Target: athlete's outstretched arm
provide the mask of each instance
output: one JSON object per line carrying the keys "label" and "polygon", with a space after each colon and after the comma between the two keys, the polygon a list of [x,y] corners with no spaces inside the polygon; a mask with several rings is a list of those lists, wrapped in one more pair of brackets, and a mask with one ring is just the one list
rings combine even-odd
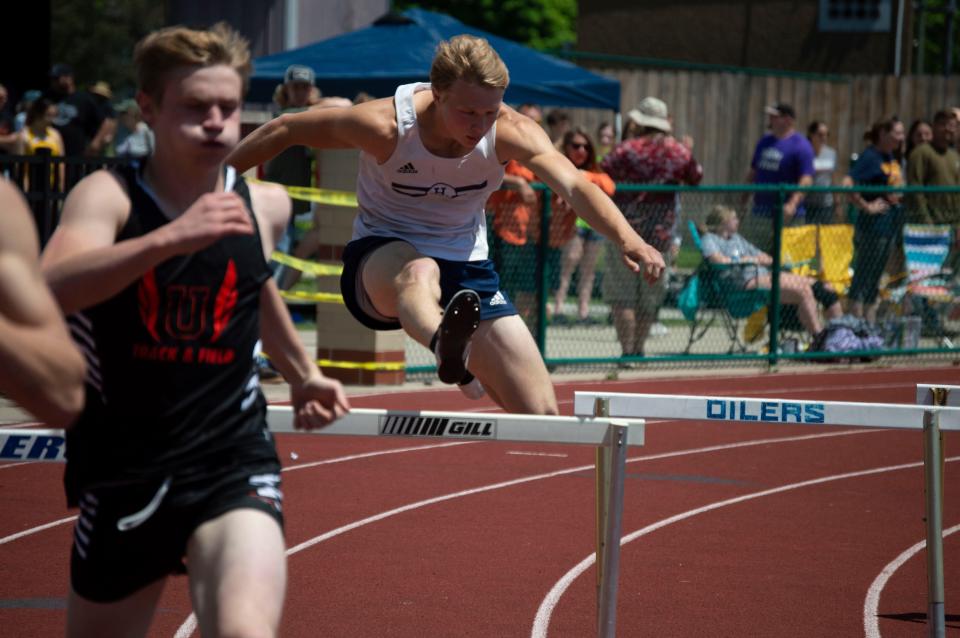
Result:
{"label": "athlete's outstretched arm", "polygon": [[616,205],[601,189],[584,177],[581,173],[560,151],[555,148],[541,127],[528,118],[510,109],[505,109],[497,124],[497,155],[502,160],[515,159],[532,171],[571,206],[574,211],[595,229],[609,239],[620,249],[625,263],[636,272],[642,271],[648,280],[655,281],[660,277],[665,266],[661,253],[650,246],[633,230]]}
{"label": "athlete's outstretched arm", "polygon": [[97,171],[79,182],[68,195],[59,223],[42,256],[43,271],[58,302],[66,314],[91,306],[116,294],[135,281],[152,267],[170,257],[199,250],[227,234],[252,234],[253,226],[243,200],[233,192],[205,194],[173,221],[139,237],[117,242],[117,237],[129,215],[130,201],[115,175],[104,171]]}
{"label": "athlete's outstretched arm", "polygon": [[83,405],[85,364],[82,356],[70,337],[60,312],[42,277],[38,262],[38,243],[33,222],[25,201],[16,188],[0,179],[0,392],[51,426],[65,427],[76,417]]}
{"label": "athlete's outstretched arm", "polygon": [[323,427],[345,414],[350,408],[348,400],[339,381],[324,376],[304,348],[273,279],[269,279],[261,289],[260,306],[261,333],[264,350],[289,384],[296,429],[311,429]]}
{"label": "athlete's outstretched arm", "polygon": [[226,159],[226,163],[233,166],[242,172],[268,161],[291,146],[298,145],[329,149],[360,148],[384,160],[388,158],[395,144],[396,128],[393,100],[387,98],[347,107],[314,108],[294,113],[285,113],[259,127],[244,138]]}
{"label": "athlete's outstretched arm", "polygon": [[[305,350],[274,280],[270,278],[264,285],[260,294],[261,337],[265,352],[290,385],[296,427],[310,429],[324,426],[343,415],[350,407],[342,387],[338,381],[325,377]],[[251,201],[258,221],[265,258],[269,259],[278,238],[283,234],[291,213],[291,201],[285,190],[280,186],[269,184],[250,184]]]}

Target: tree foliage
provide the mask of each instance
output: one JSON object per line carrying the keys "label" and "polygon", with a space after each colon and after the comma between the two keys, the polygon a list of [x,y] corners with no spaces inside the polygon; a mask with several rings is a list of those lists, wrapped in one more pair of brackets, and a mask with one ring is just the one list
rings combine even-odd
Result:
{"label": "tree foliage", "polygon": [[[948,32],[945,12],[949,4],[948,0],[925,0],[924,4],[922,31],[920,22],[921,10],[915,5],[914,14],[915,31],[916,35],[914,52],[915,60],[914,65],[917,73],[925,73],[940,74],[945,71]],[[960,68],[960,11],[954,18],[952,57],[949,72],[956,73]],[[919,68],[921,47],[922,48],[923,68]]]}
{"label": "tree foliage", "polygon": [[164,25],[164,3],[153,0],[58,0],[52,3],[51,61],[70,64],[74,68],[77,87],[86,87],[99,80],[109,82],[116,95],[131,95],[135,85],[132,55],[134,46],[143,36]]}
{"label": "tree foliage", "polygon": [[563,48],[576,42],[576,22],[578,5],[576,0],[422,0],[417,2],[396,1],[393,7],[398,11],[416,7],[447,14],[471,26],[540,50]]}

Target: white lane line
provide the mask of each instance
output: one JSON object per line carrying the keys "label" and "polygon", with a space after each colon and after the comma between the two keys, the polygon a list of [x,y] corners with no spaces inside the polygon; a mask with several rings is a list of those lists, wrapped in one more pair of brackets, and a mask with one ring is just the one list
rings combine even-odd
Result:
{"label": "white lane line", "polygon": [[[883,569],[870,586],[864,604],[863,617],[865,634],[866,638],[880,638],[878,610],[881,593],[888,581],[901,566],[914,555],[925,548],[927,540],[923,540],[908,548],[887,565]],[[946,537],[960,530],[960,523],[943,531],[941,536]]]}
{"label": "white lane line", "polygon": [[11,463],[4,465],[0,465],[0,470],[21,466],[26,465],[30,465],[38,463],[38,461],[28,461],[24,462]]}
{"label": "white lane line", "polygon": [[12,541],[50,528],[76,520],[77,516],[72,516],[35,527],[1,538],[0,539],[0,545],[2,545]]}
{"label": "white lane line", "polygon": [[462,441],[458,442],[450,442],[438,444],[422,446],[417,446],[370,452],[351,455],[285,467],[280,471],[284,472],[315,467],[317,466],[337,463],[378,456],[401,453],[471,444],[481,442],[479,441]]}
{"label": "white lane line", "polygon": [[[636,539],[680,521],[711,511],[761,497],[834,481],[918,467],[923,466],[922,462],[909,463],[835,475],[813,479],[752,493],[713,503],[678,514],[656,522],[621,538],[620,545],[622,546]],[[564,593],[576,578],[595,563],[595,554],[591,554],[565,574],[548,593],[541,603],[533,623],[531,638],[545,638],[553,611]],[[960,457],[953,457],[945,460],[949,462],[960,461]]]}
{"label": "white lane line", "polygon": [[[415,502],[350,523],[308,540],[288,549],[286,555],[290,556],[339,535],[369,524],[406,512],[434,504],[462,497],[544,479],[591,470],[595,465],[585,465],[547,473],[535,475],[461,491]],[[625,462],[630,463],[754,446],[850,435],[878,433],[888,431],[859,429],[835,432],[749,441],[670,452],[632,458]],[[196,630],[196,617],[192,612],[177,631],[174,638],[188,638]]]}
{"label": "white lane line", "polygon": [[506,454],[509,455],[530,456],[543,457],[568,458],[568,455],[563,453],[553,453],[537,452],[515,451],[507,451]]}
{"label": "white lane line", "polygon": [[[284,468],[280,471],[296,470],[308,468],[326,464],[331,464],[369,457],[406,452],[410,452],[477,443],[479,441],[463,441],[461,442],[449,442],[440,444],[402,448],[352,455],[323,460]],[[37,526],[2,538],[0,538],[0,545],[63,524],[76,520],[77,516],[73,516]]]}

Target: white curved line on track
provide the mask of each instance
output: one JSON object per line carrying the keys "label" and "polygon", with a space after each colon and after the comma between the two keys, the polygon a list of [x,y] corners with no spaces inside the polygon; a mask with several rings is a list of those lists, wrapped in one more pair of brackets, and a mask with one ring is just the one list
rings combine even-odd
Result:
{"label": "white curved line on track", "polygon": [[[888,564],[884,568],[872,583],[865,598],[863,614],[865,635],[866,638],[880,638],[878,610],[880,597],[882,591],[893,574],[908,560],[917,553],[924,549],[926,545],[926,539],[910,547]],[[960,525],[956,525],[942,531],[942,536],[946,537],[960,530]]]}
{"label": "white curved line on track", "polygon": [[[478,443],[478,441],[458,441],[431,445],[410,447],[364,453],[328,459],[287,467],[280,470],[283,472],[314,467],[322,465],[339,463],[359,459],[385,455],[426,450]],[[38,526],[0,538],[0,545],[67,523],[74,521],[78,517],[72,516]]]}
{"label": "white curved line on track", "polygon": [[[909,463],[835,475],[808,480],[747,494],[702,506],[661,520],[622,537],[620,542],[622,546],[636,539],[670,525],[701,514],[757,498],[838,480],[853,478],[918,467],[923,466],[922,462]],[[574,580],[595,563],[595,554],[591,554],[566,573],[554,586],[541,603],[535,618],[531,633],[531,638],[546,638],[551,616],[562,595]],[[946,458],[946,462],[960,461],[960,457]]]}
{"label": "white curved line on track", "polygon": [[0,470],[2,470],[21,466],[28,465],[32,465],[38,463],[37,461],[28,461],[24,462],[11,463],[4,465],[0,465]]}
{"label": "white curved line on track", "polygon": [[[361,527],[399,514],[453,499],[536,481],[594,469],[595,465],[586,465],[542,474],[538,474],[443,495],[401,506],[342,526],[308,540],[288,549],[286,555],[290,556],[339,535]],[[892,430],[868,430],[858,429],[827,433],[754,440],[706,447],[655,454],[627,459],[626,463],[645,461],[769,444],[783,443],[841,436],[884,432]],[[197,625],[196,616],[192,612],[177,631],[174,638],[188,638],[195,630]]]}
{"label": "white curved line on track", "polygon": [[77,519],[77,516],[72,516],[44,524],[16,533],[0,538],[0,545],[43,531],[47,529],[71,522]]}

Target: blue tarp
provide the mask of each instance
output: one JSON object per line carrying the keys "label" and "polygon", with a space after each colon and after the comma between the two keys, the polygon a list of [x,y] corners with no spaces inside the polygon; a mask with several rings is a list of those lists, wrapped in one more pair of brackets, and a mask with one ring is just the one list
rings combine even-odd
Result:
{"label": "blue tarp", "polygon": [[255,59],[248,98],[251,102],[270,102],[276,86],[283,81],[283,74],[290,63],[310,66],[316,72],[316,83],[324,95],[352,98],[361,91],[380,97],[392,96],[399,84],[427,80],[436,45],[442,40],[464,33],[486,38],[504,60],[510,72],[510,83],[504,99],[511,104],[534,103],[542,105],[620,110],[620,87],[619,82],[508,40],[471,27],[446,15],[419,9],[412,9],[400,14],[389,14],[378,20],[371,26],[295,49]]}

